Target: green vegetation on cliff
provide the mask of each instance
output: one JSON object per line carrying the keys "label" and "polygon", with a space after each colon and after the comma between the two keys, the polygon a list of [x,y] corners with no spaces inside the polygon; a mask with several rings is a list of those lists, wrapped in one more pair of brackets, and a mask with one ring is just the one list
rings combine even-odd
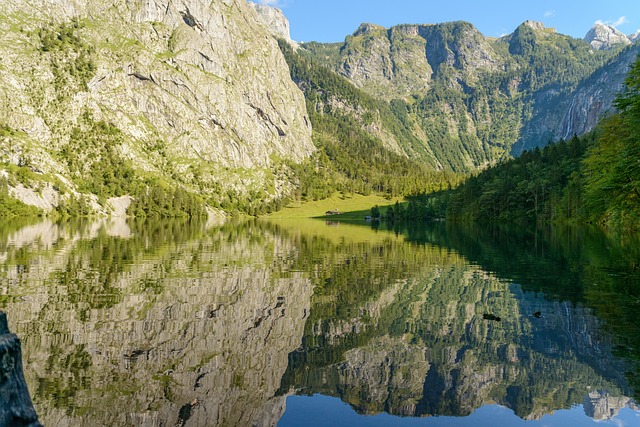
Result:
{"label": "green vegetation on cliff", "polygon": [[[511,34],[496,40],[485,38],[470,23],[460,21],[431,25],[401,25],[387,29],[365,23],[340,46],[314,43],[303,44],[300,52],[342,75],[370,96],[390,101],[396,116],[418,141],[402,145],[404,151],[430,165],[460,172],[479,170],[518,154],[523,150],[546,145],[551,139],[570,138],[576,122],[590,120],[584,113],[572,121],[565,116],[577,88],[582,84],[589,86],[588,79],[597,71],[609,67],[613,73],[615,60],[622,57],[620,47],[609,50],[595,50],[585,41],[560,34],[537,23],[529,21],[521,25]],[[579,106],[587,111],[595,110],[590,116],[596,117],[608,109],[611,101],[608,91],[599,92],[588,106]],[[596,123],[591,123],[583,128],[589,129]]]}
{"label": "green vegetation on cliff", "polygon": [[[0,176],[7,178],[7,191],[2,194],[3,199],[10,198],[38,206],[41,214],[55,217],[121,214],[131,200],[126,216],[200,216],[206,209],[257,215],[280,208],[292,196],[299,180],[289,164],[303,163],[315,151],[302,94],[289,77],[289,70],[268,30],[254,20],[252,8],[241,0],[235,8],[219,0],[209,2],[197,11],[198,18],[184,18],[180,6],[167,1],[160,16],[153,4],[118,0],[106,10],[100,2],[90,1],[81,7],[48,0],[35,10],[24,0],[7,3],[0,12]],[[135,9],[136,19],[122,19],[121,12]],[[13,213],[18,205],[0,210],[0,215]]]}
{"label": "green vegetation on cliff", "polygon": [[[98,21],[90,14],[70,14],[58,3],[27,17],[14,2],[0,14],[0,56],[8,58],[0,71],[0,90],[5,113],[0,122],[0,163],[8,184],[3,198],[16,197],[55,215],[80,216],[111,212],[110,197],[131,197],[129,216],[199,216],[209,208],[259,215],[279,209],[290,201],[320,200],[335,194],[376,194],[391,198],[456,188],[463,176],[505,160],[524,146],[545,145],[562,120],[563,109],[572,92],[621,51],[594,51],[587,43],[526,22],[511,35],[495,40],[486,38],[468,22],[455,22],[433,25],[402,25],[389,29],[365,23],[341,44],[305,43],[296,49],[268,38],[269,50],[263,49],[264,28],[246,29],[241,8],[233,12],[216,0],[205,9],[211,26],[222,16],[239,24],[225,28],[231,39],[241,36],[248,49],[239,55],[231,45],[195,42],[192,23],[170,6],[161,21],[123,22],[112,8]],[[199,34],[203,40],[219,40],[204,26]],[[240,84],[229,75],[251,75]],[[2,210],[8,212],[24,209],[18,205]],[[16,181],[24,185],[16,192]]]}
{"label": "green vegetation on cliff", "polygon": [[597,220],[608,219],[634,224],[640,227],[640,58],[633,65],[625,82],[626,90],[617,98],[616,105],[621,112],[605,121],[598,143],[588,154],[584,161],[585,173],[584,197],[591,219]]}
{"label": "green vegetation on cliff", "polygon": [[543,223],[563,221],[604,223],[630,229],[637,229],[640,225],[640,122],[640,59],[632,67],[626,82],[626,90],[619,95],[615,103],[620,112],[603,120],[596,131],[580,138],[576,136],[569,141],[561,141],[544,148],[526,152],[519,158],[502,163],[471,178],[455,190],[414,198],[403,214],[408,218],[443,217],[458,220],[491,221],[522,221]]}
{"label": "green vegetation on cliff", "polygon": [[94,49],[78,35],[78,31],[83,26],[76,17],[69,22],[56,25],[52,24],[43,26],[37,31],[41,44],[40,51],[44,56],[51,52],[58,55],[49,55],[52,71],[54,75],[54,84],[58,92],[73,88],[87,91],[87,83],[94,77],[96,70],[96,64],[93,57]]}
{"label": "green vegetation on cliff", "polygon": [[[515,62],[511,68],[517,71],[515,77],[519,79],[521,88],[528,92],[532,93],[550,86],[560,89],[574,88],[582,80],[603,65],[617,53],[620,49],[606,50],[594,50],[586,41],[557,33],[552,29],[537,29],[526,23],[521,25],[510,35],[496,41],[495,45],[508,44],[508,56]],[[504,53],[504,45],[497,48]]]}
{"label": "green vegetation on cliff", "polygon": [[5,218],[22,217],[33,217],[41,215],[41,211],[33,206],[28,205],[12,197],[9,193],[7,179],[0,176],[0,208],[1,216]]}
{"label": "green vegetation on cliff", "polygon": [[311,165],[293,166],[300,178],[300,198],[305,199],[316,199],[325,198],[337,191],[349,194],[355,193],[364,194],[377,193],[392,196],[414,194],[427,191],[434,191],[456,185],[460,177],[454,173],[435,171],[435,164],[425,163],[395,152],[376,135],[366,128],[373,124],[380,124],[400,146],[419,146],[419,142],[410,129],[405,110],[381,100],[377,100],[356,88],[347,80],[305,56],[299,55],[284,41],[280,41],[280,47],[289,65],[291,76],[305,94],[307,109],[314,133],[313,138],[318,150],[311,161]]}
{"label": "green vegetation on cliff", "polygon": [[[80,192],[94,194],[103,202],[106,198],[130,195],[133,200],[127,213],[137,216],[170,217],[198,217],[206,214],[203,200],[198,196],[178,185],[172,184],[157,177],[145,177],[118,153],[125,137],[118,128],[103,121],[96,121],[86,112],[81,118],[79,125],[72,130],[69,141],[58,154],[67,164]],[[57,210],[67,209],[62,214],[75,216],[86,214],[80,206],[70,209],[68,203]]]}

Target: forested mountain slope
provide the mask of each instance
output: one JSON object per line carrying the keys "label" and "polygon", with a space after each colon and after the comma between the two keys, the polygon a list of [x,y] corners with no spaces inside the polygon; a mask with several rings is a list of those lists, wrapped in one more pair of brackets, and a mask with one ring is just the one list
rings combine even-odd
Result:
{"label": "forested mountain slope", "polygon": [[601,39],[603,29],[594,27],[585,40],[572,38],[531,20],[523,23],[513,33],[498,39],[486,38],[470,23],[460,21],[433,25],[400,25],[388,29],[371,24],[363,24],[341,44],[306,43],[301,46],[307,54],[317,59],[370,95],[391,101],[395,107],[405,109],[408,125],[427,153],[433,153],[441,167],[458,171],[479,169],[537,146],[544,146],[550,141],[582,134],[592,129],[601,117],[609,112],[614,97],[621,87],[625,76],[639,49],[627,38],[611,41],[606,46]]}
{"label": "forested mountain slope", "polygon": [[625,88],[616,98],[614,103],[619,112],[602,120],[594,131],[580,138],[575,136],[569,140],[551,144],[541,150],[537,148],[523,153],[520,157],[495,166],[469,179],[457,189],[430,196],[416,197],[410,203],[408,209],[393,213],[397,216],[408,218],[446,217],[453,220],[498,221],[543,223],[558,222],[588,222],[612,225],[619,229],[637,231],[640,226],[640,60],[637,59],[625,81]]}

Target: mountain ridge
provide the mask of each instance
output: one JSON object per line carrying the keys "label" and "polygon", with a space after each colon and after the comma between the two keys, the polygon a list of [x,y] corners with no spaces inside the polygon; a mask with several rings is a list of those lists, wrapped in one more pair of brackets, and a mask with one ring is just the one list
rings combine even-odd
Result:
{"label": "mountain ridge", "polygon": [[[483,36],[470,22],[458,21],[449,23],[417,25],[402,24],[388,28],[371,24],[363,24],[341,44],[332,44],[320,49],[316,43],[301,45],[304,50],[309,45],[311,55],[322,51],[324,63],[370,95],[390,100],[400,99],[405,103],[415,126],[427,130],[438,125],[428,117],[438,116],[436,121],[448,123],[448,129],[426,141],[425,145],[451,146],[454,151],[468,151],[470,146],[477,146],[482,154],[473,162],[449,164],[456,170],[475,169],[494,163],[504,156],[517,155],[524,150],[546,145],[550,141],[585,133],[592,129],[599,119],[611,111],[611,101],[624,82],[625,72],[634,60],[628,50],[636,51],[636,45],[623,35],[623,42],[595,47],[586,39],[578,39],[564,35],[535,21],[526,21],[510,34],[496,39]],[[416,102],[435,97],[430,103],[430,111],[415,112]],[[606,77],[610,66],[613,79],[602,88],[603,79],[592,78],[595,72]],[[590,97],[580,95],[586,92],[596,93]],[[507,127],[500,126],[500,121],[509,122]],[[597,80],[597,86],[586,87]],[[582,117],[576,111],[585,112]]]}

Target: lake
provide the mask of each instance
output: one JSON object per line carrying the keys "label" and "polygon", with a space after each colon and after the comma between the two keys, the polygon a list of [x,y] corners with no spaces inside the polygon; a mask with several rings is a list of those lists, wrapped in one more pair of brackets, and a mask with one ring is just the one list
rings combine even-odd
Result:
{"label": "lake", "polygon": [[398,228],[308,220],[255,220],[221,225],[172,221],[105,220],[57,224],[52,222],[0,224],[0,309],[7,314],[10,329],[21,338],[24,373],[36,411],[44,426],[487,426],[640,425],[640,243],[637,236],[608,235],[595,228],[548,228],[458,225],[441,223],[406,225]]}

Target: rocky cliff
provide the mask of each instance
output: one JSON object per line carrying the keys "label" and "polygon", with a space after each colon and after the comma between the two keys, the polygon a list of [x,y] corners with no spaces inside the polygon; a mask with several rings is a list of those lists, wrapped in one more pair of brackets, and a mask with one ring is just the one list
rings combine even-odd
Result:
{"label": "rocky cliff", "polygon": [[596,50],[610,49],[618,45],[627,45],[631,44],[631,40],[626,35],[615,28],[614,26],[597,23],[589,30],[584,39],[587,42]]}
{"label": "rocky cliff", "polygon": [[448,83],[456,86],[458,81],[473,83],[480,72],[495,70],[500,66],[500,61],[485,39],[473,25],[465,22],[454,22],[434,25],[400,25],[388,29],[372,24],[362,24],[352,35],[347,37],[341,49],[341,61],[338,65],[338,71],[359,87],[376,96],[387,98],[403,98],[413,94],[424,93],[431,88],[433,80],[444,74],[446,69],[453,71],[453,75],[448,76]]}
{"label": "rocky cliff", "polygon": [[536,146],[544,146],[550,141],[555,141],[559,139],[569,139],[576,135],[582,135],[592,130],[598,125],[599,121],[615,110],[613,103],[617,95],[624,87],[624,81],[631,66],[640,52],[640,46],[635,44],[627,47],[605,65],[583,80],[569,93],[561,93],[554,89],[544,90],[536,94],[531,120],[524,125],[520,137],[512,149],[513,155],[518,155],[525,149],[530,149]]}
{"label": "rocky cliff", "polygon": [[636,44],[626,49],[606,66],[592,74],[589,78],[580,84],[571,97],[560,122],[559,132],[553,136],[568,139],[575,134],[580,135],[593,129],[605,115],[613,110],[612,103],[618,93],[624,89],[623,83],[627,76],[631,65],[637,58],[640,53],[640,45]]}
{"label": "rocky cliff", "polygon": [[54,182],[56,177],[70,188],[67,192],[82,191],[77,186],[86,176],[86,171],[75,169],[64,148],[80,158],[86,144],[74,145],[74,129],[88,133],[84,118],[110,125],[110,133],[120,135],[110,142],[118,159],[131,165],[140,175],[155,176],[173,185],[199,192],[214,203],[230,188],[242,194],[258,190],[266,200],[280,197],[292,187],[291,179],[276,171],[283,161],[301,162],[314,151],[302,94],[290,80],[286,64],[269,29],[264,24],[264,8],[249,6],[244,0],[186,1],[116,1],[107,3],[89,0],[64,2],[49,0],[43,2],[2,0],[0,16],[1,40],[0,92],[3,134],[0,156],[2,161],[31,168],[41,181]]}
{"label": "rocky cliff", "polygon": [[544,145],[555,139],[582,134],[594,128],[598,120],[610,110],[612,102],[624,79],[625,70],[635,58],[624,47],[630,45],[630,39],[613,28],[601,25],[594,27],[586,41],[563,35],[539,22],[526,21],[512,33],[498,39],[484,37],[469,23],[459,22],[431,25],[402,25],[386,28],[372,24],[363,24],[339,46],[327,45],[322,49],[310,43],[308,51],[358,87],[375,97],[394,101],[396,107],[404,103],[405,113],[399,114],[418,142],[407,144],[402,137],[395,137],[395,146],[401,148],[408,157],[420,157],[427,163],[444,169],[465,170],[481,168],[509,155],[519,155],[522,150]]}
{"label": "rocky cliff", "polygon": [[268,30],[270,30],[276,37],[284,39],[289,43],[294,43],[291,39],[289,22],[286,18],[281,10],[274,7],[269,6],[249,1],[248,4],[256,10],[258,17]]}

